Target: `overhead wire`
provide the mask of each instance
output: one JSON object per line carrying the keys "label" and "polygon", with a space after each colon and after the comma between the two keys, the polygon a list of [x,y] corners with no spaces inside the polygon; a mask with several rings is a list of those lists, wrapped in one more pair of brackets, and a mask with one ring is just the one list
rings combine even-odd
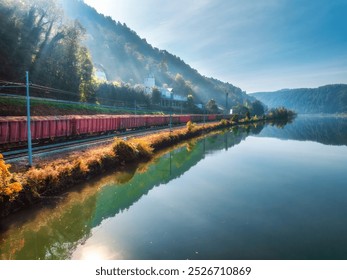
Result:
{"label": "overhead wire", "polygon": [[[58,89],[46,86],[30,83],[30,89],[33,89],[39,91],[45,91],[45,93],[58,93],[73,96],[75,97],[79,97],[79,94],[74,92]],[[26,85],[25,83],[21,83],[2,80],[0,80],[0,83],[6,84],[3,86],[0,85],[0,90],[4,88],[10,88],[11,86],[11,89],[25,87]],[[127,108],[123,105],[129,104],[129,102],[121,100],[122,101],[109,98],[99,97],[98,99],[99,101],[103,101],[106,103],[112,102],[113,104],[117,104],[117,106]],[[40,93],[35,91],[33,95],[37,95]],[[58,101],[65,101],[67,100],[63,100],[55,99]],[[95,105],[97,104],[87,103],[89,105]],[[144,104],[137,104],[140,106],[144,106]],[[41,96],[37,96],[35,97],[39,97]]]}

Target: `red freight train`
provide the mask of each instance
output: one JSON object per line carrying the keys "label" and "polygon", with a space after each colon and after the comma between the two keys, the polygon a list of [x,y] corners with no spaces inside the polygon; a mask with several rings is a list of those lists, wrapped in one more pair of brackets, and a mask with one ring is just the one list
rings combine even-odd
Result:
{"label": "red freight train", "polygon": [[[67,116],[35,116],[31,118],[31,128],[32,140],[37,142],[58,139],[72,138],[78,136],[84,136],[119,131],[124,131],[128,129],[135,129],[149,127],[169,125],[170,120],[170,116],[166,115],[83,115],[81,116],[69,115]],[[7,145],[16,146],[14,145],[27,142],[27,126],[26,117],[0,117],[0,148]],[[186,123],[190,120],[194,122],[200,122],[204,120],[212,121],[221,119],[222,115],[172,115],[172,124]]]}

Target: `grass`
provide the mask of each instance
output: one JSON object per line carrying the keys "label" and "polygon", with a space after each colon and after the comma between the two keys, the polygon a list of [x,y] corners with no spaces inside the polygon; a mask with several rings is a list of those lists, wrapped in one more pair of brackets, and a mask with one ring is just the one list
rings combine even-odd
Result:
{"label": "grass", "polygon": [[109,170],[116,170],[133,163],[145,162],[151,160],[157,152],[165,148],[170,147],[183,141],[202,136],[213,131],[233,126],[239,123],[241,124],[254,123],[262,119],[255,117],[252,119],[243,119],[238,122],[223,120],[218,123],[214,123],[197,125],[189,121],[185,128],[178,129],[168,132],[161,132],[140,137],[129,138],[127,141],[116,138],[113,143],[106,146],[81,152],[76,152],[68,157],[62,159],[54,160],[43,165],[33,167],[27,171],[17,174],[10,174],[12,183],[16,180],[23,188],[17,193],[17,198],[13,201],[14,196],[10,197],[3,193],[0,193],[3,203],[0,203],[0,216],[6,215],[18,208],[22,208],[26,205],[31,205],[42,197],[61,193],[65,190],[79,183],[84,182],[89,178],[102,174]]}
{"label": "grass", "polygon": [[[190,139],[223,127],[230,124],[217,123],[205,125],[199,125],[188,123],[186,128],[179,129],[169,132],[162,132],[141,137],[130,138],[126,141],[121,139],[116,138],[112,144],[102,147],[81,152],[77,152],[68,157],[52,161],[41,166],[35,166],[24,172],[16,174],[10,174],[8,171],[9,166],[3,163],[6,168],[8,178],[16,178],[18,183],[23,187],[23,191],[17,191],[19,202],[29,196],[31,201],[44,196],[60,193],[68,188],[96,175],[101,174],[108,170],[115,170],[123,167],[131,163],[148,161],[153,158],[156,152],[164,148],[169,147],[182,141]],[[10,200],[6,193],[2,193],[3,202],[9,202]],[[5,182],[10,183],[10,179]],[[11,196],[12,201],[14,196]]]}
{"label": "grass", "polygon": [[[101,105],[81,104],[71,104],[67,103],[44,100],[31,99],[31,111],[32,115],[49,115],[90,114],[134,114],[133,110],[124,109],[120,108],[108,108]],[[19,97],[14,97],[10,98],[0,97],[0,115],[5,116],[22,115],[26,115],[26,99]],[[138,114],[164,114],[161,112],[141,111],[137,111]]]}

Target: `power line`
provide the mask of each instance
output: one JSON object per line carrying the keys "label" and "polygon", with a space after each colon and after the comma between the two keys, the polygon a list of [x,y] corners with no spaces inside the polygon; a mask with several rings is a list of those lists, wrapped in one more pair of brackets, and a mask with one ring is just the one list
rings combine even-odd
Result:
{"label": "power line", "polygon": [[[75,98],[80,96],[79,93],[58,89],[52,87],[40,85],[39,84],[29,83],[30,87],[30,89],[32,89],[31,95],[33,96],[42,97],[42,91],[47,97],[47,94],[52,94],[57,93],[75,97]],[[123,108],[121,107],[128,108],[125,105],[132,102],[131,100],[122,100],[110,98],[100,97],[95,98],[100,102],[105,103],[110,103],[110,102],[118,107]],[[0,85],[0,90],[3,89],[8,88],[6,89],[25,88],[27,84],[21,83],[8,81],[4,80],[0,80],[0,84],[5,84],[2,86]],[[57,99],[56,96],[52,96],[55,100],[60,101],[58,100],[64,101],[61,99]],[[89,103],[84,103],[90,105],[97,106],[97,104]],[[146,103],[142,104],[138,105],[144,106],[145,104]],[[26,93],[22,92],[21,94],[23,95]],[[20,92],[15,92],[18,94]],[[136,94],[138,93],[134,92],[136,96]],[[111,107],[113,106],[109,106],[107,107]],[[83,103],[85,102],[80,102]]]}

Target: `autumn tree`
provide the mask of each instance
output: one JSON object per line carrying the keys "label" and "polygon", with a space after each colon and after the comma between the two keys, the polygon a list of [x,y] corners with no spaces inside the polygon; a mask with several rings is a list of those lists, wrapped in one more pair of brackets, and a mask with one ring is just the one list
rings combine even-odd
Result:
{"label": "autumn tree", "polygon": [[3,158],[2,154],[0,154],[0,200],[2,200],[5,196],[11,199],[13,199],[22,189],[22,185],[18,182],[16,182],[9,170],[10,166],[9,164],[6,164]]}

